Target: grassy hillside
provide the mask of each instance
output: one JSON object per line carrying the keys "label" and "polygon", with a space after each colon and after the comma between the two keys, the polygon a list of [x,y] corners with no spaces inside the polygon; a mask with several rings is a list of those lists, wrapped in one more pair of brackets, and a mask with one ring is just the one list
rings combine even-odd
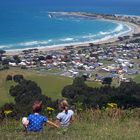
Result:
{"label": "grassy hillside", "polygon": [[[106,111],[102,111],[98,110],[94,111],[88,110],[76,115],[75,116],[75,120],[73,125],[66,131],[65,131],[61,129],[53,129],[46,126],[44,132],[40,134],[33,134],[35,133],[29,134],[23,132],[23,128],[21,123],[20,121],[8,120],[6,119],[2,122],[0,122],[0,140],[47,140],[45,139],[52,140],[139,140],[140,138],[140,132],[139,134],[140,126],[140,110],[135,111],[131,110],[124,111],[120,112],[116,115],[115,111],[114,113],[110,115],[111,114]],[[11,85],[15,85],[17,83],[11,82],[6,82],[5,80],[7,75],[9,74],[11,75],[20,74],[24,75],[25,78],[31,80],[36,81],[41,88],[42,89],[42,93],[51,97],[54,99],[59,98],[61,98],[61,91],[63,87],[72,83],[72,79],[70,78],[62,77],[60,76],[48,75],[35,72],[21,70],[16,68],[0,72],[0,105],[4,104],[5,102],[9,102],[13,101],[13,100],[8,93],[9,89]],[[94,87],[100,86],[100,83],[88,82],[87,83],[89,86]],[[136,80],[134,81],[139,82],[140,81],[140,77],[139,75],[133,79]]]}
{"label": "grassy hillside", "polygon": [[135,82],[140,83],[140,74],[138,74],[138,75],[134,77],[134,81],[137,81]]}
{"label": "grassy hillside", "polygon": [[[15,85],[15,83],[13,82],[6,82],[5,80],[8,74],[13,75],[18,74],[22,74],[27,79],[35,81],[41,87],[42,91],[42,93],[54,99],[55,99],[61,98],[61,92],[63,88],[67,85],[72,84],[73,79],[65,77],[53,75],[49,75],[35,72],[31,71],[24,70],[13,68],[12,69],[3,71],[0,71],[0,106],[7,102],[9,102],[13,101],[12,97],[9,94],[9,90],[11,85]],[[99,83],[91,82],[87,82],[88,85],[92,87],[99,86],[101,85]]]}
{"label": "grassy hillside", "polygon": [[[18,74],[22,74],[27,79],[35,81],[41,87],[42,91],[42,93],[54,99],[62,98],[61,97],[61,92],[63,88],[67,85],[72,84],[73,79],[66,77],[59,76],[53,75],[48,75],[43,73],[39,73],[34,71],[31,71],[23,70],[15,68],[12,68],[9,70],[0,71],[0,106],[7,102],[12,102],[13,100],[13,99],[9,94],[9,90],[11,86],[11,85],[15,85],[16,83],[9,81],[11,82],[6,82],[5,80],[8,74],[13,75]],[[93,87],[97,87],[101,86],[101,84],[96,82],[87,82],[88,86]],[[137,82],[140,83],[140,75],[138,75],[133,79]],[[113,80],[113,86],[115,82]]]}
{"label": "grassy hillside", "polygon": [[140,126],[140,119],[137,115],[135,116],[129,115],[131,114],[129,111],[127,115],[121,114],[121,116],[111,117],[105,112],[104,113],[88,111],[85,111],[79,115],[75,117],[75,121],[71,127],[66,131],[65,131],[61,129],[56,129],[48,128],[48,126],[45,126],[45,130],[42,134],[36,133],[27,133],[23,132],[23,128],[20,122],[10,121],[6,121],[0,124],[0,139],[3,140],[47,140],[45,139],[52,140],[139,140],[140,138],[140,132],[139,134]]}

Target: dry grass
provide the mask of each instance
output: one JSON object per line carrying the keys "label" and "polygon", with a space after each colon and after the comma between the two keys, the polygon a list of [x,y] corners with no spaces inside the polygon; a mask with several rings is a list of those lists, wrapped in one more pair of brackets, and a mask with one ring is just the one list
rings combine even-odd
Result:
{"label": "dry grass", "polygon": [[138,114],[134,117],[129,110],[127,113],[123,111],[121,111],[121,116],[120,113],[112,116],[114,117],[108,115],[108,112],[96,111],[95,111],[88,110],[83,112],[76,116],[76,119],[74,123],[70,127],[67,131],[63,130],[59,130],[46,127],[43,133],[27,133],[23,132],[22,124],[21,126],[20,122],[14,121],[8,121],[1,123],[0,128],[0,139],[3,140],[47,140],[45,139],[52,140],[139,140],[140,136],[139,129],[140,131],[140,119]]}

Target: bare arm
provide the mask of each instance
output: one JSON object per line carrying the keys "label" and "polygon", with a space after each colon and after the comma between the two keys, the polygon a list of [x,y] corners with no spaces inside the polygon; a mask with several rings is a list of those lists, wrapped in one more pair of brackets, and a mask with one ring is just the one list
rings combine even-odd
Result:
{"label": "bare arm", "polygon": [[60,128],[60,120],[58,119],[57,118],[55,122]]}
{"label": "bare arm", "polygon": [[47,121],[48,124],[56,128],[60,128],[58,127],[60,126],[50,121]]}
{"label": "bare arm", "polygon": [[72,116],[70,120],[70,123],[73,123],[74,121],[74,116]]}
{"label": "bare arm", "polygon": [[26,128],[27,128],[29,124],[29,120],[28,120],[22,125]]}

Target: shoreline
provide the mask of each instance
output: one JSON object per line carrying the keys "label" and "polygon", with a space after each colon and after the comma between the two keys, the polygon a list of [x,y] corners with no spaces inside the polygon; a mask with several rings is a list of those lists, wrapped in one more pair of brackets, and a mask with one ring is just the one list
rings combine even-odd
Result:
{"label": "shoreline", "polygon": [[[116,18],[116,20],[104,18],[99,18],[99,20],[103,20],[112,22],[116,23],[120,23],[128,27],[129,29],[129,30],[125,32],[120,34],[121,35],[117,34],[115,38],[114,36],[111,38],[105,39],[103,38],[98,40],[85,42],[77,42],[65,44],[53,45],[49,46],[39,47],[30,48],[20,49],[6,50],[6,55],[19,55],[24,50],[34,49],[38,49],[38,51],[47,51],[45,52],[52,51],[63,50],[64,48],[68,46],[72,46],[74,48],[86,46],[84,47],[88,47],[90,43],[94,44],[95,45],[102,45],[108,43],[114,43],[118,41],[119,41],[118,37],[128,36],[132,36],[134,34],[140,33],[140,26],[130,22],[117,20]],[[76,13],[77,15],[78,17],[78,13]],[[87,17],[88,19],[88,16]]]}

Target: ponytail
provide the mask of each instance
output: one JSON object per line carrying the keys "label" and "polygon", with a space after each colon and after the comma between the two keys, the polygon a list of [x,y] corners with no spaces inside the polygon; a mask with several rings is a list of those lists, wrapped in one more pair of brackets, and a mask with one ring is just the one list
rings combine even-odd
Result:
{"label": "ponytail", "polygon": [[68,114],[68,107],[65,107],[65,114]]}
{"label": "ponytail", "polygon": [[69,107],[68,103],[65,99],[61,99],[63,100],[60,100],[59,104],[61,108],[61,109],[65,111],[65,114],[69,113],[68,112]]}

